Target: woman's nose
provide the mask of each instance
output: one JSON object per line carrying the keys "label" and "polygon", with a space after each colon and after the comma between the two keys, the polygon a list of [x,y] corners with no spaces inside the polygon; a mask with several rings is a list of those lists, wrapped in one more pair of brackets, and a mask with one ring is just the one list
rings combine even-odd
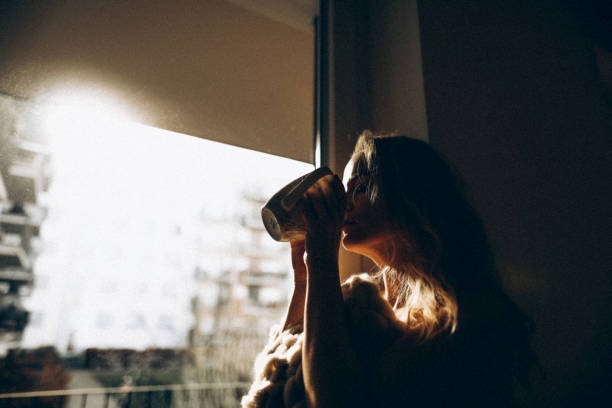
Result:
{"label": "woman's nose", "polygon": [[346,202],[345,213],[347,213],[353,210],[354,208],[353,195],[351,194],[347,194],[346,197]]}

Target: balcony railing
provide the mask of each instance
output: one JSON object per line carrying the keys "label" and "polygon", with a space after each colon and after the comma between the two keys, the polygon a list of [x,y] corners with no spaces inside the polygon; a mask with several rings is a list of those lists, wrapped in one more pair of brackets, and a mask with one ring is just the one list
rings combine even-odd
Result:
{"label": "balcony railing", "polygon": [[[245,382],[219,382],[215,383],[181,384],[149,386],[126,386],[110,388],[93,388],[54,390],[11,393],[0,394],[0,406],[12,406],[11,401],[19,399],[31,399],[48,400],[56,397],[56,406],[67,406],[67,404],[62,404],[61,399],[71,398],[70,407],[91,408],[110,408],[114,407],[127,408],[141,407],[146,408],[160,408],[188,406],[196,405],[204,408],[209,405],[205,402],[212,399],[206,397],[205,393],[220,391],[232,392],[235,396],[235,406],[239,405],[239,396],[246,393],[250,384]],[[96,401],[88,406],[88,401]],[[72,399],[77,398],[77,405]],[[32,406],[37,406],[34,400]],[[93,399],[94,396],[103,398]],[[110,398],[115,397],[116,401]]]}

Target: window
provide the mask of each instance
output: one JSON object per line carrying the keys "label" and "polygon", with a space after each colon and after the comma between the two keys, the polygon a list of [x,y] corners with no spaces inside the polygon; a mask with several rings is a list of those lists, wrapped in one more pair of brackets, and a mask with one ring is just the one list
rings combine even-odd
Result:
{"label": "window", "polygon": [[[9,342],[4,339],[4,363],[22,368],[27,360],[47,370],[50,363],[60,374],[49,384],[33,382],[26,391],[72,388],[98,388],[119,404],[127,396],[116,389],[132,387],[131,403],[137,406],[148,397],[165,402],[192,400],[207,406],[235,406],[249,381],[255,354],[261,350],[271,326],[280,322],[287,302],[291,283],[289,246],[272,240],[263,227],[259,213],[267,198],[289,181],[313,169],[311,164],[171,132],[107,115],[82,110],[81,106],[55,106],[50,110],[36,108],[37,114],[26,118],[44,123],[9,134],[13,149],[28,149],[31,158],[17,178],[11,170],[10,155],[1,155],[6,194],[2,198],[2,247],[8,260],[1,265],[4,333],[17,333]],[[4,117],[13,113],[5,106],[29,106],[4,97]],[[30,238],[38,241],[36,252],[27,246]],[[150,385],[163,386],[147,395]],[[19,188],[33,188],[26,195]],[[7,349],[19,346],[21,351]]]}
{"label": "window", "polygon": [[290,180],[312,170],[313,146],[314,18],[316,1],[195,1],[183,6],[160,0],[132,0],[124,3],[81,0],[56,3],[16,2],[3,9],[0,22],[6,28],[0,41],[0,332],[0,406],[40,405],[140,407],[235,407],[250,380],[254,355],[260,351],[271,325],[280,320],[288,295],[290,262],[288,245],[275,242],[264,231],[259,212],[267,198]]}

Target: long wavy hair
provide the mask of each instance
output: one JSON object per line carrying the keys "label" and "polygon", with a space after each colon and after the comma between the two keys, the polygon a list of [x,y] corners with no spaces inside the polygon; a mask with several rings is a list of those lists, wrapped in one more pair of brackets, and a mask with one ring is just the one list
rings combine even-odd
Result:
{"label": "long wavy hair", "polygon": [[443,335],[453,336],[455,332],[472,333],[471,337],[495,338],[496,347],[505,360],[499,362],[511,366],[514,377],[524,384],[528,383],[529,370],[536,361],[529,343],[533,330],[533,323],[505,293],[500,282],[485,230],[479,216],[466,199],[462,183],[456,172],[444,157],[424,141],[396,135],[376,135],[365,131],[359,138],[352,157],[356,174],[368,174],[367,195],[372,204],[381,203],[393,228],[394,240],[390,265],[384,267],[376,277],[384,281],[388,296],[399,318],[405,322],[421,343]]}

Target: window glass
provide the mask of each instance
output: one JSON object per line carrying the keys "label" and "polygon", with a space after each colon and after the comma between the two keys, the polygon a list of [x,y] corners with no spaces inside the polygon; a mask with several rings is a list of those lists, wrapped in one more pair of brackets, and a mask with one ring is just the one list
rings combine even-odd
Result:
{"label": "window glass", "polygon": [[[9,97],[2,97],[2,147],[0,161],[3,184],[0,190],[0,332],[1,338],[0,394],[30,392],[29,396],[0,399],[0,404],[33,402],[87,406],[191,406],[236,406],[249,384],[253,361],[267,339],[268,329],[282,318],[291,286],[289,246],[271,239],[261,223],[260,211],[268,197],[289,181],[313,169],[309,164],[137,124],[116,116],[57,107],[33,107]],[[71,391],[43,396],[35,392],[67,389]]]}

